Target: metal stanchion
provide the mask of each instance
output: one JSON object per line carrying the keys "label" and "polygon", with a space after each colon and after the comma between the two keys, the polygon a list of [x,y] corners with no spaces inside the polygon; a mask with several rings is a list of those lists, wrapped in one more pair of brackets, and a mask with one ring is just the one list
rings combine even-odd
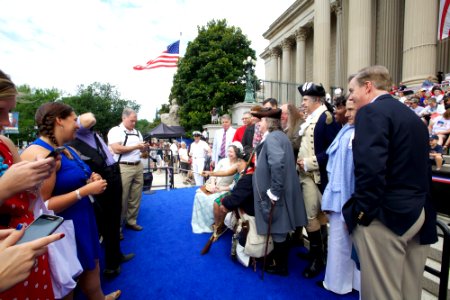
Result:
{"label": "metal stanchion", "polygon": [[149,187],[148,190],[142,192],[146,195],[151,195],[155,193],[156,192],[151,190],[153,181],[153,175],[150,166],[150,149],[147,149],[147,156],[148,154],[147,161],[148,173],[150,173],[152,178],[152,182]]}

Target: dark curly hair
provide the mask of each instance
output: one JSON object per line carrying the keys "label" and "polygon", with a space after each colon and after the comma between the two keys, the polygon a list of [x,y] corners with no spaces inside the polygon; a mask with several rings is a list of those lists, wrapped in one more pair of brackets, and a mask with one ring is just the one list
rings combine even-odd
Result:
{"label": "dark curly hair", "polygon": [[63,146],[59,145],[54,134],[54,130],[56,118],[64,119],[70,116],[74,111],[72,107],[63,103],[59,102],[49,102],[40,106],[37,110],[35,116],[35,121],[38,127],[38,131],[40,135],[48,138],[53,143],[57,146]]}

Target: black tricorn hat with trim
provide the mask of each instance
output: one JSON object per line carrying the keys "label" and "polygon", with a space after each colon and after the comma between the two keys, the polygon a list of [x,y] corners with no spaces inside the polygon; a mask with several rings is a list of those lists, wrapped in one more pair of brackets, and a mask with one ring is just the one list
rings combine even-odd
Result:
{"label": "black tricorn hat with trim", "polygon": [[301,95],[304,96],[308,96],[325,97],[325,90],[323,86],[321,85],[317,85],[311,82],[305,82],[304,84],[298,87],[298,89]]}

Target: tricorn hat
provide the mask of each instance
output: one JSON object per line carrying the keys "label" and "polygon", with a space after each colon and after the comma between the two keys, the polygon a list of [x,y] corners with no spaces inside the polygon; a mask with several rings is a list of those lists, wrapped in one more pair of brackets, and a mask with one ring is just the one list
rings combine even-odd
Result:
{"label": "tricorn hat", "polygon": [[317,85],[311,82],[305,82],[304,84],[298,87],[298,89],[301,95],[304,96],[309,96],[324,97],[325,95],[325,90],[323,86],[321,85]]}
{"label": "tricorn hat", "polygon": [[277,108],[278,109],[268,108],[262,108],[262,109],[256,112],[251,112],[252,115],[260,119],[265,117],[269,118],[280,119],[281,117],[281,109]]}

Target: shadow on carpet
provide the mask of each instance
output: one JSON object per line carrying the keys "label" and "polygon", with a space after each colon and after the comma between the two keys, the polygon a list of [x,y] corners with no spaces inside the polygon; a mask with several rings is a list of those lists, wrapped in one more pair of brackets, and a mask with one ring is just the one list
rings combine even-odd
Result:
{"label": "shadow on carpet", "polygon": [[323,274],[311,280],[302,279],[301,273],[306,263],[294,255],[301,250],[297,248],[291,249],[289,264],[290,275],[286,277],[275,276],[266,273],[262,281],[259,265],[255,273],[251,267],[246,268],[230,259],[231,235],[230,230],[213,244],[209,253],[203,256],[199,254],[211,234],[193,234],[190,225],[193,201],[196,187],[166,191],[158,190],[154,195],[143,195],[138,222],[145,229],[140,232],[125,230],[125,239],[121,244],[123,253],[135,252],[137,257],[122,265],[122,272],[118,277],[110,281],[102,279],[102,285],[106,294],[117,289],[122,289],[122,299],[243,299],[358,299],[358,293],[354,292],[345,296],[335,295],[316,286],[316,281],[323,279]]}

